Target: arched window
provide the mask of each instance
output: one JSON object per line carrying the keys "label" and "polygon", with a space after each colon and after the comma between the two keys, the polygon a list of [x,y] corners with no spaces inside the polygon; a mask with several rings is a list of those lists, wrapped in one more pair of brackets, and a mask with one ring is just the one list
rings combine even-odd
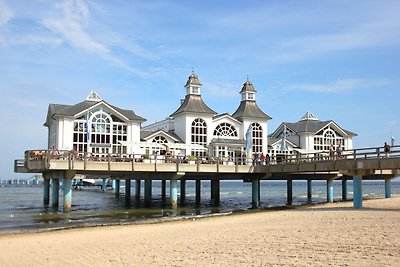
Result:
{"label": "arched window", "polygon": [[252,123],[251,125],[252,139],[252,149],[253,153],[260,153],[264,151],[262,151],[263,143],[263,134],[262,127],[260,124],[256,123]]}
{"label": "arched window", "polygon": [[316,134],[314,137],[314,149],[317,150],[325,150],[325,151],[329,150],[332,144],[335,148],[339,145],[343,149],[345,149],[344,138],[341,136],[333,129],[329,126],[327,126]]}
{"label": "arched window", "polygon": [[[191,129],[191,143],[194,144],[202,145],[203,146],[207,146],[207,126],[206,122],[202,119],[201,118],[197,118],[192,122]],[[201,155],[202,152],[198,151],[192,151],[192,154],[197,155]]]}
{"label": "arched window", "polygon": [[166,143],[168,142],[166,138],[162,136],[157,136],[153,138],[152,142],[159,143]]}
{"label": "arched window", "polygon": [[234,137],[237,137],[237,132],[233,125],[232,125],[228,123],[221,123],[215,128],[214,132],[214,136]]}
{"label": "arched window", "polygon": [[79,152],[89,152],[95,155],[100,156],[111,153],[114,154],[127,153],[127,146],[121,144],[121,141],[127,141],[127,124],[113,114],[105,111],[101,108],[90,112],[74,121],[74,128],[73,145],[77,150]]}
{"label": "arched window", "polygon": [[110,128],[111,124],[111,117],[107,114],[103,112],[99,112],[93,116],[91,121],[92,133],[109,133],[111,132]]}

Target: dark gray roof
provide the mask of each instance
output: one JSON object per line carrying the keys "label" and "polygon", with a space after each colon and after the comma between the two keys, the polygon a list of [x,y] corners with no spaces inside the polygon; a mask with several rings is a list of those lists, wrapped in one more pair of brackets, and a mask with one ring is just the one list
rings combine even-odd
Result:
{"label": "dark gray roof", "polygon": [[[282,125],[286,125],[289,129],[297,133],[301,133],[310,132],[315,133],[329,124],[333,122],[336,125],[348,135],[353,136],[357,136],[357,134],[353,132],[344,129],[339,126],[333,121],[332,120],[328,121],[310,120],[311,119],[307,120],[301,120],[295,123],[290,123],[286,122],[282,123]],[[275,137],[276,137],[282,132],[280,131],[278,132],[276,131],[282,127],[278,127],[278,129],[270,136]]]}
{"label": "dark gray roof", "polygon": [[206,105],[202,99],[200,95],[186,95],[186,96],[183,102],[179,108],[173,113],[169,116],[174,116],[184,112],[198,113],[202,113],[214,115],[217,114],[217,113]]}
{"label": "dark gray roof", "polygon": [[150,131],[145,130],[141,130],[140,133],[140,140],[143,140],[148,137],[156,133],[162,132],[163,133],[179,141],[176,143],[185,143],[179,138],[181,137],[177,136],[175,132],[171,131],[165,132],[167,131],[162,130]]}
{"label": "dark gray roof", "polygon": [[60,110],[64,109],[64,108],[68,107],[68,105],[54,104],[49,104],[49,106],[45,123],[44,122],[44,126],[48,126],[49,125],[49,121],[51,120],[53,115]]}
{"label": "dark gray roof", "polygon": [[[46,121],[44,125],[47,126],[49,125],[49,121],[52,117],[57,116],[74,116],[79,113],[99,103],[99,101],[91,101],[86,100],[74,105],[70,105],[50,104],[49,107]],[[145,122],[145,119],[135,114],[134,111],[130,110],[121,109],[109,104],[104,101],[100,101],[106,104],[111,107],[124,116],[130,120]]]}
{"label": "dark gray roof", "polygon": [[241,120],[244,118],[253,118],[269,120],[271,119],[271,117],[264,113],[257,105],[255,101],[249,101],[243,100],[245,101],[241,101],[240,105],[238,108],[232,115],[235,119]]}
{"label": "dark gray roof", "polygon": [[256,91],[252,83],[248,80],[243,84],[243,86],[240,92],[241,93],[242,93],[246,91],[256,92]]}
{"label": "dark gray roof", "polygon": [[193,72],[192,73],[189,77],[187,83],[186,81],[185,87],[189,86],[190,85],[196,85],[200,86],[202,85],[197,75]]}
{"label": "dark gray roof", "polygon": [[245,146],[246,142],[244,139],[230,139],[218,138],[214,138],[211,140],[211,144],[217,145],[221,144],[222,145],[241,145]]}
{"label": "dark gray roof", "polygon": [[155,133],[155,131],[153,131],[141,130],[140,133],[140,140],[143,140],[149,136]]}
{"label": "dark gray roof", "polygon": [[218,114],[214,116],[213,115],[213,119],[218,119],[219,118],[227,115],[230,116],[228,113],[221,113],[223,114]]}

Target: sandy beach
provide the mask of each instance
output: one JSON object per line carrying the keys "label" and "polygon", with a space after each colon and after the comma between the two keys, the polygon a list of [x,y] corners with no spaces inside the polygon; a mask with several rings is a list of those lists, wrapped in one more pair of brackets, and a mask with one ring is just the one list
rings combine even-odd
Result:
{"label": "sandy beach", "polygon": [[291,266],[400,266],[400,196],[389,199],[364,200],[364,209],[354,210],[351,202],[316,205],[288,210],[262,212],[151,224],[97,227],[34,233],[0,234],[0,266],[195,266]]}

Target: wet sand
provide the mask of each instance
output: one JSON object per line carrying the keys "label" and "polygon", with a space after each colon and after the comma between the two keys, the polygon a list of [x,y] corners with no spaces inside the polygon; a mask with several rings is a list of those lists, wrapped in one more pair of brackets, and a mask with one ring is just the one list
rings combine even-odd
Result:
{"label": "wet sand", "polygon": [[271,211],[243,214],[151,224],[98,227],[64,230],[36,233],[0,234],[0,266],[196,266],[320,266],[400,266],[400,196],[389,199],[364,200],[364,209],[354,210],[351,202],[325,204],[280,211]]}

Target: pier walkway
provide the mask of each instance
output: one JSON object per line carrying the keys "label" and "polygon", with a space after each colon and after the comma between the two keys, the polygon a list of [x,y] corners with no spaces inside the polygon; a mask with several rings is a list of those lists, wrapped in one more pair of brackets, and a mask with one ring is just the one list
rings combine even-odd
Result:
{"label": "pier walkway", "polygon": [[196,180],[196,202],[200,202],[201,194],[201,180],[211,180],[211,195],[212,201],[215,205],[219,205],[220,185],[220,180],[241,180],[252,183],[252,199],[253,207],[259,207],[260,191],[260,180],[287,180],[287,204],[292,204],[292,180],[307,180],[308,198],[311,199],[312,185],[312,180],[327,180],[327,202],[333,202],[333,181],[337,179],[342,181],[342,199],[347,200],[347,180],[353,180],[353,199],[355,208],[362,208],[362,180],[371,179],[385,181],[385,197],[391,197],[391,180],[395,177],[400,175],[400,146],[394,146],[388,154],[384,153],[383,147],[366,148],[343,151],[340,156],[329,156],[324,152],[297,155],[282,159],[278,162],[252,162],[242,158],[237,158],[233,161],[217,157],[200,158],[190,161],[185,157],[161,156],[155,156],[151,159],[144,159],[143,155],[108,155],[104,157],[92,157],[85,153],[78,155],[72,154],[68,151],[40,150],[29,150],[25,152],[25,159],[15,160],[14,167],[16,173],[42,173],[44,178],[44,203],[49,205],[50,195],[50,180],[52,180],[52,205],[57,208],[59,196],[59,180],[63,179],[63,201],[64,211],[70,210],[72,202],[72,181],[76,175],[81,175],[99,178],[109,178],[115,181],[115,194],[119,197],[120,187],[120,180],[125,180],[125,197],[128,202],[131,196],[131,181],[135,180],[135,198],[140,197],[140,186],[141,180],[145,181],[144,190],[145,203],[151,200],[151,189],[153,180],[162,180],[162,197],[166,198],[166,180],[170,180],[170,200],[172,209],[177,207],[177,181],[180,180],[181,200],[185,198],[186,180]]}

